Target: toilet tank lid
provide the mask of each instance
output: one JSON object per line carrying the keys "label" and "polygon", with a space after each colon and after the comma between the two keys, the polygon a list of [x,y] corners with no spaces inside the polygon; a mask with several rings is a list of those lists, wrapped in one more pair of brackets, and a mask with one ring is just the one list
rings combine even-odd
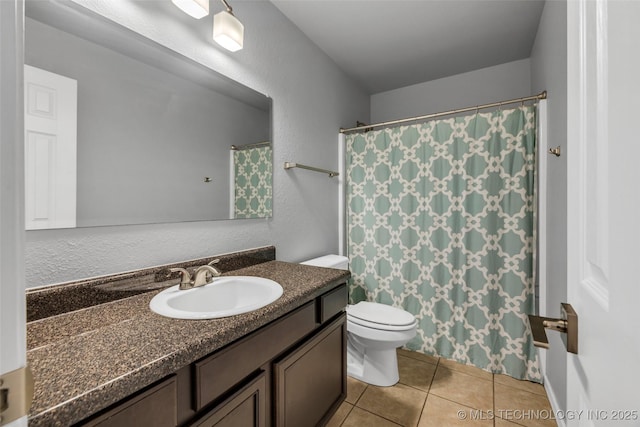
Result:
{"label": "toilet tank lid", "polygon": [[352,316],[369,322],[372,322],[384,325],[401,326],[410,325],[416,322],[415,317],[410,313],[402,309],[379,303],[369,302],[362,301],[354,305],[348,305],[347,310],[348,316]]}
{"label": "toilet tank lid", "polygon": [[348,269],[348,258],[340,255],[331,254],[315,258],[302,262],[300,264],[315,266],[331,268],[342,269]]}

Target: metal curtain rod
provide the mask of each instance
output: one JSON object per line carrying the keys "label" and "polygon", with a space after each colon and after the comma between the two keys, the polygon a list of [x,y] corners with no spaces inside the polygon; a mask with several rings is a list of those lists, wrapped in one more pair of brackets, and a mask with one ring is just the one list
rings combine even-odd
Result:
{"label": "metal curtain rod", "polygon": [[268,141],[264,142],[262,142],[243,145],[232,145],[231,144],[230,149],[236,151],[249,149],[258,147],[262,146],[266,146],[272,144]]}
{"label": "metal curtain rod", "polygon": [[505,105],[533,100],[547,99],[547,92],[544,91],[536,95],[497,102],[480,105],[431,114],[420,116],[372,124],[362,125],[351,128],[340,128],[340,133],[345,133],[371,129],[371,128],[388,126],[398,124],[414,121],[434,118],[459,113],[494,107],[499,107]]}
{"label": "metal curtain rod", "polygon": [[339,175],[339,172],[328,170],[310,166],[305,165],[293,162],[285,162],[284,165],[284,169],[299,168],[305,169],[317,172],[329,174],[329,177],[335,177]]}

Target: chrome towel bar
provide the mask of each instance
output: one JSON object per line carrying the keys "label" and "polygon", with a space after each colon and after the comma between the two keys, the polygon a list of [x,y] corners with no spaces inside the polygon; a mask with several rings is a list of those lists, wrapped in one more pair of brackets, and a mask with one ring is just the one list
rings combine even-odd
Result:
{"label": "chrome towel bar", "polygon": [[305,169],[317,172],[329,174],[329,177],[334,177],[339,176],[339,172],[318,168],[301,164],[292,162],[285,162],[284,165],[284,169],[299,168]]}

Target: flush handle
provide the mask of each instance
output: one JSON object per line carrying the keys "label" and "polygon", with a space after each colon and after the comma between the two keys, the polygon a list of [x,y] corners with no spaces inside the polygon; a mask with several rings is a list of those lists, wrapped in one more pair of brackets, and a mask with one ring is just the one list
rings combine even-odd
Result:
{"label": "flush handle", "polygon": [[532,315],[528,315],[530,325],[534,341],[535,347],[550,348],[545,329],[549,329],[561,332],[563,341],[568,352],[578,354],[578,318],[577,314],[571,305],[566,303],[561,303],[561,318],[552,318]]}

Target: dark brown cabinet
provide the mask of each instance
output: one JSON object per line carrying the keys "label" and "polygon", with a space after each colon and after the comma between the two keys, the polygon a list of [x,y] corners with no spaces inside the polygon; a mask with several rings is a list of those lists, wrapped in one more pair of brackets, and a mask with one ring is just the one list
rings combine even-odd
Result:
{"label": "dark brown cabinet", "polygon": [[316,329],[314,302],[311,301],[255,332],[241,339],[221,350],[194,363],[195,371],[195,409],[199,410],[224,394],[225,392],[288,348]]}
{"label": "dark brown cabinet", "polygon": [[174,375],[140,392],[135,396],[119,404],[83,425],[94,427],[137,427],[141,426],[172,427],[176,425],[177,421],[176,388],[176,379]]}
{"label": "dark brown cabinet", "polygon": [[181,369],[170,376],[80,424],[85,426],[118,427],[129,425],[139,427],[209,426],[230,427],[298,427],[322,425],[328,420],[346,396],[346,316],[344,312],[347,302],[346,284],[342,284],[297,308],[285,315],[221,349]]}
{"label": "dark brown cabinet", "polygon": [[343,401],[346,394],[346,355],[344,351],[346,336],[346,325],[344,315],[338,318],[303,345],[290,354],[274,364],[274,375],[275,425],[279,427],[296,427],[315,426],[321,424],[334,412],[329,409],[336,408]]}
{"label": "dark brown cabinet", "polygon": [[210,412],[192,424],[193,427],[266,427],[268,419],[268,414],[266,410],[266,377],[263,371],[257,377],[227,399]]}

